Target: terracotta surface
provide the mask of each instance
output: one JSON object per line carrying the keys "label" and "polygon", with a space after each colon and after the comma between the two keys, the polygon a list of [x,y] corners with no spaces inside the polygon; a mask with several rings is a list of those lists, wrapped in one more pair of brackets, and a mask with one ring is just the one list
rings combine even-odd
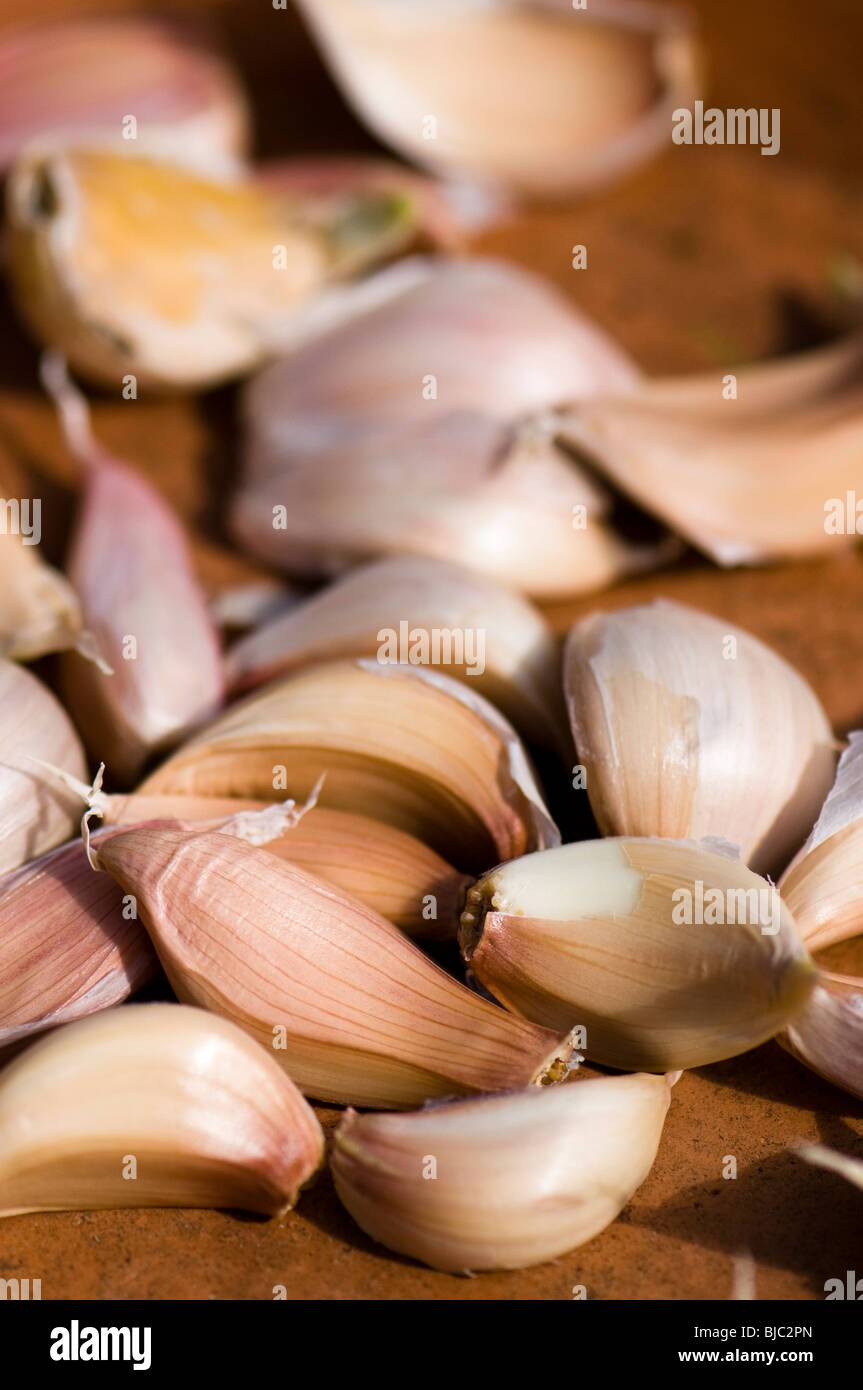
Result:
{"label": "terracotta surface", "polygon": [[[297,1299],[569,1299],[576,1284],[598,1299],[729,1298],[735,1253],[750,1250],[756,1261],[758,1298],[821,1299],[825,1280],[863,1267],[861,1194],[834,1175],[808,1167],[789,1150],[798,1139],[818,1140],[863,1157],[863,1105],[813,1076],[772,1043],[746,1056],[688,1074],[678,1083],[655,1169],[619,1220],[582,1250],[534,1270],[460,1280],[390,1256],[363,1236],[340,1208],[326,1174],[281,1226],[222,1212],[152,1211],[30,1216],[0,1222],[0,1276],[41,1278],[44,1298],[272,1298],[275,1284]],[[813,6],[810,0],[701,0],[711,79],[704,95],[718,104],[782,108],[782,152],[771,160],[751,148],[677,148],[603,197],[561,209],[532,212],[482,238],[484,246],[542,270],[622,340],[649,372],[689,370],[752,359],[829,336],[859,313],[846,267],[863,262],[859,144],[863,120],[863,90],[857,69],[863,22],[855,0]],[[722,573],[693,555],[668,572],[552,612],[561,631],[578,612],[660,593],[677,597],[748,627],[796,663],[814,685],[840,733],[863,724],[863,564],[858,553],[809,565]],[[203,579],[212,591],[261,571],[228,551],[220,531],[221,504],[232,473],[234,395],[227,390],[199,400],[98,401],[94,421],[103,441],[147,472],[191,522]],[[290,13],[237,2],[214,7],[255,90],[262,148],[271,153],[296,149],[369,149],[373,144],[344,109]],[[4,303],[0,312],[0,458],[35,470],[47,517],[67,518],[75,475],[35,381],[35,356]],[[67,5],[6,1],[2,17],[51,13]],[[833,961],[863,974],[863,953],[854,945],[832,954]],[[589,246],[589,271],[569,270],[572,244]],[[727,1155],[737,1157],[737,1180],[720,1176]],[[66,521],[47,539],[61,554]]]}

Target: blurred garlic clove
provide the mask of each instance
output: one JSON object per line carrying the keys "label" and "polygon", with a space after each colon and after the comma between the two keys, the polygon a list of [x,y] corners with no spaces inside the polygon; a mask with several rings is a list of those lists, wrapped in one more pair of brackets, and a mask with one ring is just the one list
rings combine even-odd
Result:
{"label": "blurred garlic clove", "polygon": [[76,646],[82,638],[80,605],[72,587],[64,577],[41,558],[38,545],[29,545],[18,535],[0,532],[0,657],[28,662],[48,653]]}
{"label": "blurred garlic clove", "polygon": [[138,387],[204,389],[246,372],[269,356],[283,336],[293,339],[297,311],[334,277],[351,274],[400,246],[413,227],[407,200],[381,195],[329,201],[322,206],[295,205],[249,182],[219,182],[164,162],[97,149],[39,148],[23,154],[10,173],[7,192],[7,244],[9,276],[20,313],[37,340],[62,352],[77,372],[118,389],[127,374],[135,377]]}
{"label": "blurred garlic clove", "polygon": [[234,1019],[282,1064],[304,1092],[320,1100],[384,1108],[419,1105],[431,1097],[506,1089],[551,1081],[564,1073],[572,1050],[568,1039],[507,1014],[452,979],[389,923],[356,900],[271,854],[262,854],[242,837],[250,831],[235,820],[216,830],[176,822],[146,825],[106,834],[95,849],[95,862],[133,896],[177,996]]}
{"label": "blurred garlic clove", "polygon": [[83,779],[86,768],[83,747],[67,715],[52,693],[30,672],[12,662],[0,659],[0,836],[0,875],[47,852],[69,837],[76,828],[80,813],[76,798],[33,761],[36,757],[50,762],[74,778]]}
{"label": "blurred garlic clove", "polygon": [[528,740],[544,745],[569,748],[560,690],[560,656],[557,644],[540,613],[523,597],[460,565],[417,555],[378,561],[351,572],[336,583],[255,630],[231,649],[225,661],[229,683],[235,690],[246,689],[317,661],[394,651],[393,660],[403,664],[425,665],[437,649],[447,673],[495,703]]}
{"label": "blurred garlic clove", "polygon": [[760,873],[781,870],[811,828],[832,782],[836,748],[828,720],[815,694],[801,676],[771,649],[734,625],[669,601],[659,600],[647,605],[590,615],[573,626],[564,653],[564,684],[571,725],[593,811],[602,834],[697,839],[718,836],[739,846],[742,859]]}
{"label": "blurred garlic clove", "polygon": [[621,4],[618,0],[596,0],[576,11],[563,0],[531,0],[514,6],[499,0],[464,4],[463,0],[397,7],[385,0],[301,0],[301,8],[349,102],[378,136],[418,163],[530,197],[559,197],[611,180],[660,152],[669,140],[673,110],[696,96],[700,64],[686,16],[674,6]]}
{"label": "blurred garlic clove", "polygon": [[61,674],[64,697],[89,747],[123,780],[133,781],[150,755],[179,741],[187,731],[213,714],[223,700],[224,683],[217,635],[192,567],[185,533],[177,517],[144,479],[106,454],[91,436],[86,404],[68,380],[62,360],[47,356],[42,371],[60,411],[69,446],[86,468],[84,495],[69,562],[69,574],[80,598],[84,619],[107,669],[72,653],[63,657]]}
{"label": "blurred garlic clove", "polygon": [[815,989],[804,1007],[777,1039],[787,1051],[828,1081],[863,1099],[863,979],[848,977],[821,971]]}
{"label": "blurred garlic clove", "polygon": [[31,1035],[118,1004],[145,984],[158,970],[157,958],[131,903],[125,902],[120,888],[106,875],[93,874],[79,839],[54,850],[0,878],[0,1050]]}
{"label": "blurred garlic clove", "polygon": [[476,1270],[525,1268],[552,1259],[586,1243],[613,1221],[648,1175],[656,1155],[670,1098],[670,1077],[642,1075],[584,1080],[558,1087],[434,1106],[409,1115],[359,1115],[350,1109],[336,1131],[330,1163],[338,1196],[364,1232],[390,1249],[441,1270],[464,1273]]}
{"label": "blurred garlic clove", "polygon": [[630,544],[610,526],[613,498],[556,446],[549,409],[564,399],[634,387],[637,369],[613,343],[549,286],[521,269],[491,260],[414,258],[374,278],[376,301],[264,371],[245,391],[244,482],[233,504],[232,529],[243,547],[266,561],[298,575],[330,574],[378,555],[417,553],[483,570],[504,585],[542,598],[588,591],[657,561],[657,546]]}
{"label": "blurred garlic clove", "polygon": [[0,38],[0,169],[6,169],[34,139],[61,140],[68,144],[100,143],[118,153],[141,152],[214,172],[230,172],[240,167],[250,140],[250,114],[238,75],[217,53],[198,26],[162,17],[88,17],[5,30]]}
{"label": "blurred garlic clove", "polygon": [[736,398],[725,399],[727,376],[718,370],[700,376],[646,383],[638,392],[584,401],[558,414],[559,436],[634,499],[721,565],[739,565],[825,553],[853,544],[857,530],[856,503],[863,443],[863,334],[785,361],[749,366],[733,373]]}
{"label": "blurred garlic clove", "polygon": [[592,1061],[626,1070],[662,1070],[694,1067],[737,1055],[773,1037],[804,1006],[817,973],[775,888],[736,860],[693,843],[655,839],[607,839],[566,845],[505,864],[483,876],[469,893],[459,936],[463,954],[480,983],[508,1008],[549,1028],[585,1028],[587,1039],[576,1044]]}
{"label": "blurred garlic clove", "polygon": [[860,887],[863,876],[863,732],[849,733],[849,746],[841,756],[834,783],[811,835],[781,878],[780,890],[809,949],[815,951],[863,933],[863,898]]}
{"label": "blurred garlic clove", "polygon": [[382,821],[422,840],[459,869],[478,871],[489,863],[559,842],[522,746],[510,725],[484,698],[451,678],[425,668],[388,667],[371,660],[344,661],[314,666],[267,687],[229,709],[159,766],[138,789],[144,796],[245,797],[269,802],[280,789],[298,799],[307,798],[321,775],[326,773],[319,804]]}
{"label": "blurred garlic clove", "polygon": [[209,611],[214,623],[221,629],[234,632],[245,632],[268,623],[302,601],[301,596],[287,584],[277,579],[264,579],[222,590],[209,603]]}
{"label": "blurred garlic clove", "polygon": [[36,1211],[156,1206],[240,1208],[276,1216],[289,1209],[323,1160],[323,1134],[315,1115],[286,1074],[239,1029],[212,1014],[171,1004],[144,1004],[112,1009],[60,1029],[34,1045],[0,1074],[0,1216]]}
{"label": "blurred garlic clove", "polygon": [[863,1161],[841,1153],[826,1146],[815,1144],[805,1144],[797,1147],[796,1152],[808,1163],[837,1173],[856,1186],[863,1189]]}

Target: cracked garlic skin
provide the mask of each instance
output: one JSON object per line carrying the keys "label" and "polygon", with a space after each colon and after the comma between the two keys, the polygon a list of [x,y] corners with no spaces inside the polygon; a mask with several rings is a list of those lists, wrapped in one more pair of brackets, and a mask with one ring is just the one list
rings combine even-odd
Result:
{"label": "cracked garlic skin", "polygon": [[336,1132],[330,1163],[338,1195],[359,1226],[370,1236],[395,1251],[442,1270],[463,1273],[478,1270],[521,1268],[550,1260],[587,1242],[614,1220],[649,1173],[658,1149],[674,1077],[634,1075],[622,1077],[574,1080],[553,1089],[437,1105],[409,1115],[359,1115],[349,1110]]}
{"label": "cracked garlic skin", "polygon": [[621,838],[570,844],[523,857],[490,871],[469,892],[460,932],[462,952],[479,982],[509,1009],[546,1027],[587,1029],[580,1050],[593,1060],[619,1069],[662,1071],[703,1065],[742,1053],[777,1034],[805,1004],[817,975],[789,912],[772,886],[736,860],[691,842]]}
{"label": "cracked garlic skin", "polygon": [[733,625],[669,600],[588,616],[572,627],[563,656],[565,694],[579,761],[585,766],[587,793],[600,830],[605,835],[691,838],[718,837],[740,847],[741,858],[759,873],[779,873],[806,837],[830,788],[835,766],[835,741],[823,707],[803,677],[767,646]]}
{"label": "cracked garlic skin", "polygon": [[111,1009],[59,1029],[31,1047],[0,1073],[0,1216],[37,1211],[149,1206],[226,1207],[277,1215],[288,1210],[323,1160],[323,1132],[312,1110],[283,1070],[235,1025],[206,1012],[174,1004],[142,1004]]}

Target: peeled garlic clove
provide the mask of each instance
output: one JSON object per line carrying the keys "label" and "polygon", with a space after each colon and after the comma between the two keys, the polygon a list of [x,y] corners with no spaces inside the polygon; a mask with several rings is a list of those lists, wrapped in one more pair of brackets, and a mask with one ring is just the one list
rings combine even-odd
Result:
{"label": "peeled garlic clove", "polygon": [[445,3],[395,7],[386,0],[302,0],[301,8],[347,98],[376,134],[413,160],[457,176],[478,179],[530,197],[558,197],[614,178],[658,152],[669,139],[672,112],[697,94],[698,62],[688,23],[677,7],[624,5],[598,0],[574,12],[571,5],[541,0],[514,5],[498,0],[483,4]]}
{"label": "peeled garlic clove", "polygon": [[203,1011],[170,1004],[144,1004],[113,1009],[64,1027],[31,1047],[0,1074],[0,1216],[34,1211],[156,1206],[241,1208],[276,1216],[293,1207],[301,1188],[323,1162],[323,1134],[315,1115],[286,1074],[234,1025]]}
{"label": "peeled garlic clove", "polygon": [[325,806],[381,820],[424,841],[458,868],[468,869],[559,841],[519,741],[511,727],[486,700],[457,682],[425,668],[385,667],[372,660],[330,662],[302,671],[268,687],[227,711],[157,768],[138,789],[143,795],[240,796],[269,802],[281,787],[298,800],[307,798],[321,775],[326,774],[319,802]]}
{"label": "peeled garlic clove", "polygon": [[666,840],[626,838],[570,844],[515,860],[484,875],[469,893],[460,931],[461,949],[475,977],[509,1009],[548,1027],[586,1029],[580,1050],[599,1063],[628,1070],[686,1069],[737,1055],[771,1038],[804,1006],[817,973],[775,888],[736,860],[696,845]]}
{"label": "peeled garlic clove", "polygon": [[80,741],[64,709],[42,683],[22,667],[0,658],[0,873],[5,873],[53,848],[74,833],[80,814],[76,798],[32,760],[38,758],[50,762],[78,780],[84,777],[86,764]]}
{"label": "peeled garlic clove", "polygon": [[669,1077],[639,1075],[579,1081],[556,1088],[435,1106],[410,1115],[359,1115],[350,1110],[336,1130],[331,1166],[338,1195],[362,1230],[391,1249],[442,1270],[465,1273],[475,1270],[522,1268],[552,1259],[583,1244],[612,1222],[647,1176],[654,1161],[670,1099]]}
{"label": "peeled garlic clove", "polygon": [[234,170],[244,157],[249,141],[250,115],[238,77],[192,25],[160,17],[86,17],[5,31],[0,39],[0,168],[5,168],[35,139],[61,139],[67,143],[102,142],[120,153],[128,150],[156,155],[207,170]]}
{"label": "peeled garlic clove", "polygon": [[170,746],[216,711],[223,698],[224,686],[217,634],[192,567],[186,536],[177,517],[143,478],[108,456],[90,435],[85,403],[67,380],[62,360],[48,358],[43,372],[61,411],[69,444],[86,469],[84,496],[69,562],[69,574],[80,598],[84,619],[103,662],[103,667],[74,653],[64,656],[61,670],[64,697],[90,748],[121,779],[134,780],[149,755]]}
{"label": "peeled garlic clove", "polygon": [[856,532],[855,502],[863,437],[863,334],[779,363],[758,364],[733,373],[735,397],[726,399],[728,376],[716,371],[698,377],[646,383],[638,392],[583,401],[559,414],[559,435],[623,490],[721,565],[747,564],[825,553],[853,543]]}
{"label": "peeled garlic clove", "polygon": [[110,833],[97,844],[96,860],[135,901],[177,996],[234,1019],[281,1063],[305,1093],[322,1100],[383,1108],[419,1105],[430,1097],[507,1089],[556,1079],[566,1068],[572,1048],[567,1039],[504,1013],[451,978],[390,924],[355,899],[232,834],[230,822],[218,832],[179,823],[153,824]]}
{"label": "peeled garlic clove", "polygon": [[383,656],[389,662],[413,665],[444,664],[446,673],[480,692],[501,710],[528,738],[540,744],[565,746],[559,686],[560,657],[558,646],[540,613],[523,597],[462,566],[414,555],[379,561],[353,571],[327,589],[263,625],[233,647],[226,660],[229,683],[238,691],[317,661],[349,656]]}
{"label": "peeled garlic clove", "polygon": [[742,859],[760,873],[782,869],[812,826],[831,784],[835,761],[834,742],[828,720],[813,690],[789,664],[752,636],[731,624],[663,599],[652,604],[588,616],[572,628],[564,655],[564,683],[571,725],[593,812],[603,834],[681,838],[721,837],[739,846]]}
{"label": "peeled garlic clove", "polygon": [[15,660],[29,661],[51,652],[74,647],[81,637],[82,627],[79,601],[73,589],[60,573],[42,560],[38,545],[27,544],[20,536],[0,532],[0,656]]}
{"label": "peeled garlic clove", "polygon": [[79,839],[54,850],[0,878],[0,1049],[28,1036],[116,1005],[135,992],[155,974],[159,965],[148,938],[118,886],[106,875],[93,874]]}
{"label": "peeled garlic clove", "polygon": [[819,972],[817,983],[807,1003],[777,1040],[795,1057],[830,1082],[863,1099],[863,979],[842,976],[826,972]]}
{"label": "peeled garlic clove", "polygon": [[7,194],[8,270],[20,313],[37,340],[62,352],[77,372],[116,388],[132,374],[140,387],[203,389],[248,371],[267,357],[283,333],[292,334],[294,315],[334,274],[350,274],[400,243],[412,224],[405,200],[369,195],[323,211],[294,206],[250,182],[220,182],[164,162],[96,149],[40,149],[24,153],[10,173]]}
{"label": "peeled garlic clove", "polygon": [[326,575],[379,555],[418,553],[480,569],[504,585],[536,596],[553,597],[589,590],[656,561],[656,547],[630,545],[610,526],[611,497],[555,445],[552,425],[544,416],[562,399],[633,387],[638,372],[617,346],[541,280],[510,265],[480,258],[413,259],[375,277],[376,295],[369,306],[264,371],[245,392],[244,482],[233,504],[232,530],[251,553],[294,574]]}
{"label": "peeled garlic clove", "polygon": [[834,783],[811,835],[780,880],[780,890],[809,949],[814,951],[860,934],[863,929],[863,900],[860,889],[863,872],[863,732],[854,732],[849,735],[849,746],[841,756]]}

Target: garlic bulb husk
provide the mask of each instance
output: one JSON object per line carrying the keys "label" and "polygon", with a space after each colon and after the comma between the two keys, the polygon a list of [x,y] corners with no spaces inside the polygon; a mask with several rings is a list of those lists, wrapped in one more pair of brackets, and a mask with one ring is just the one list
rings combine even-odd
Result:
{"label": "garlic bulb husk", "polygon": [[72,841],[0,877],[0,1050],[31,1035],[119,1004],[157,973],[157,958],[131,904],[110,877],[93,873],[79,840]]}
{"label": "garlic bulb husk", "polygon": [[447,975],[399,931],[360,902],[285,861],[259,851],[260,834],[250,844],[248,817],[239,817],[216,830],[178,822],[150,824],[106,833],[95,848],[95,863],[133,897],[177,996],[231,1018],[268,1050],[306,1094],[328,1101],[388,1108],[419,1105],[429,1098],[546,1083],[564,1074],[573,1048],[568,1038],[505,1013]]}
{"label": "garlic bulb husk", "polygon": [[830,1082],[863,1099],[863,979],[838,975],[822,970],[809,1000],[778,1040],[792,1055]]}
{"label": "garlic bulb husk", "polygon": [[657,600],[652,604],[590,615],[573,626],[564,653],[565,696],[579,759],[586,769],[586,788],[597,823],[604,834],[699,839],[718,836],[739,846],[742,859],[759,873],[781,871],[810,830],[832,783],[836,747],[826,714],[808,683],[781,657],[742,629],[671,601]]}
{"label": "garlic bulb husk", "polygon": [[420,556],[406,556],[378,561],[352,571],[326,589],[267,622],[232,647],[226,658],[228,681],[234,690],[243,690],[318,661],[352,656],[371,657],[383,652],[386,659],[399,664],[423,664],[438,654],[446,673],[479,692],[499,708],[530,742],[568,748],[560,689],[560,655],[556,641],[538,610],[520,595],[463,566]]}
{"label": "garlic bulb husk", "polygon": [[547,1027],[585,1029],[577,1035],[579,1049],[593,1061],[623,1069],[660,1071],[698,1066],[735,1055],[766,1041],[792,1020],[808,999],[817,972],[775,888],[727,853],[684,841],[622,838],[570,844],[522,857],[483,876],[469,893],[460,931],[461,948],[473,974],[506,1007]]}
{"label": "garlic bulb husk", "polygon": [[377,135],[413,160],[439,171],[499,186],[525,197],[559,197],[611,180],[659,152],[669,139],[672,111],[695,96],[700,63],[687,18],[676,7],[654,4],[640,6],[597,0],[577,10],[562,0],[529,0],[525,3],[440,3],[394,7],[388,0],[302,0],[301,8],[349,102]]}
{"label": "garlic bulb husk", "polygon": [[412,215],[407,199],[373,194],[306,206],[245,181],[216,180],[163,161],[101,149],[42,147],[28,149],[10,171],[7,192],[7,269],[20,314],[38,341],[61,352],[77,372],[117,389],[132,375],[138,388],[201,390],[247,372],[267,358],[284,335],[293,336],[296,312],[334,277],[351,274],[396,249],[412,234]]}
{"label": "garlic bulb husk", "polygon": [[41,558],[38,545],[27,544],[19,535],[6,532],[0,534],[0,657],[28,662],[48,653],[73,647],[82,639],[82,627],[80,604],[73,588],[63,576]]}
{"label": "garlic bulb husk", "polygon": [[554,597],[591,590],[658,561],[657,545],[628,543],[611,526],[612,497],[557,446],[546,414],[560,399],[633,388],[638,372],[617,346],[544,283],[521,269],[492,260],[453,258],[437,261],[414,258],[376,277],[379,300],[260,373],[244,393],[244,477],[232,507],[231,527],[240,544],[259,558],[297,575],[327,575],[380,555],[419,554],[480,569],[503,585],[538,597]]}
{"label": "garlic bulb husk", "polygon": [[0,835],[0,875],[52,849],[74,833],[80,814],[77,798],[33,760],[44,759],[78,780],[84,778],[86,767],[83,748],[68,715],[50,691],[37,678],[17,664],[0,658]]}
{"label": "garlic bulb husk", "polygon": [[753,564],[832,552],[853,545],[857,531],[856,502],[863,435],[863,333],[785,361],[644,384],[638,392],[583,401],[558,413],[558,435],[641,505],[721,565]]}
{"label": "garlic bulb husk", "polygon": [[34,139],[55,139],[70,143],[100,143],[120,154],[129,151],[152,155],[211,172],[238,171],[248,150],[251,122],[246,98],[237,74],[206,41],[205,35],[190,25],[166,17],[116,16],[82,17],[29,27],[5,28],[0,39],[0,168],[6,169]]}
{"label": "garlic bulb husk", "polygon": [[287,1211],[323,1160],[323,1134],[313,1111],[281,1068],[233,1024],[203,1011],[170,1004],[143,1004],[112,1009],[58,1030],[28,1049],[0,1074],[0,1216],[36,1211],[152,1206],[229,1207],[276,1215]]}
{"label": "garlic bulb husk", "polygon": [[280,788],[297,799],[305,799],[325,773],[319,804],[380,820],[422,840],[459,869],[477,872],[488,863],[560,841],[558,831],[549,817],[523,747],[511,726],[481,695],[431,668],[389,666],[364,659],[323,663],[278,681],[233,707],[179,749],[143,782],[138,791],[145,796],[243,797],[268,802]]}
{"label": "garlic bulb husk", "polygon": [[669,1104],[671,1077],[644,1075],[579,1080],[554,1088],[433,1106],[409,1115],[359,1115],[350,1110],[336,1130],[330,1162],[337,1194],[362,1230],[391,1249],[442,1270],[465,1273],[477,1270],[522,1268],[552,1259],[583,1244],[612,1222],[647,1176],[655,1158]]}

